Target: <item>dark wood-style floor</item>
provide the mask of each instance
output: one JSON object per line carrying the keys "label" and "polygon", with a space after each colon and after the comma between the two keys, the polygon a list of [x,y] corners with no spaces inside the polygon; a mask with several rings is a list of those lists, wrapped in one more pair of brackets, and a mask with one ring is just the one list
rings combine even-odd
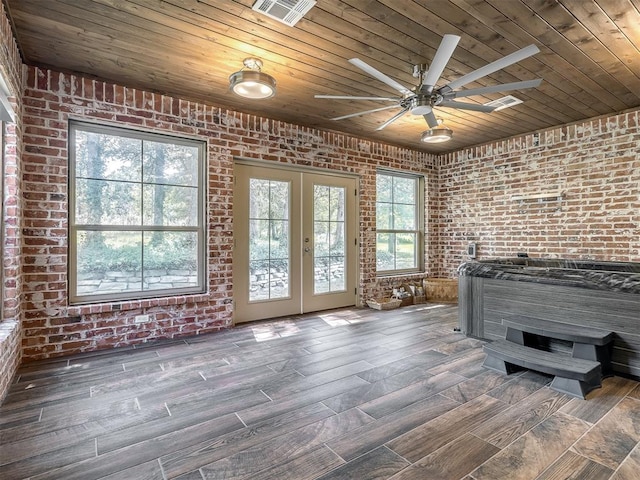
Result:
{"label": "dark wood-style floor", "polygon": [[381,312],[368,309],[343,310],[247,325],[218,334],[24,365],[0,410],[0,479],[60,480],[241,479],[397,479],[639,479],[640,467],[640,383],[618,377],[606,379],[602,388],[590,393],[586,402],[548,389],[549,377],[528,371],[507,377],[482,368],[482,342],[454,332],[458,307],[426,304]]}

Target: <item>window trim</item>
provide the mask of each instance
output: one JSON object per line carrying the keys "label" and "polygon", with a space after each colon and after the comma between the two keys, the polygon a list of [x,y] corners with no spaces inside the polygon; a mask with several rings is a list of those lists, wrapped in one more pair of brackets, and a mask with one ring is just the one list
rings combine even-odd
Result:
{"label": "window trim", "polygon": [[[380,175],[412,179],[416,181],[416,230],[401,230],[377,229],[377,207],[378,203],[377,196],[377,185],[376,188],[375,216],[376,222],[375,242],[376,246],[375,252],[376,254],[376,276],[381,277],[402,275],[409,274],[424,273],[425,269],[425,214],[426,210],[425,199],[425,175],[411,172],[404,172],[390,169],[378,168],[376,171],[376,179]],[[417,264],[415,268],[386,270],[378,270],[377,265],[377,238],[379,233],[415,233],[416,237],[416,256]]]}
{"label": "window trim", "polygon": [[[68,183],[68,240],[69,250],[67,266],[68,270],[68,297],[70,305],[78,305],[136,300],[153,298],[172,297],[182,295],[201,294],[206,292],[207,256],[206,188],[207,156],[207,144],[205,140],[152,132],[125,127],[101,124],[70,119],[68,129],[69,166]],[[75,220],[76,208],[76,152],[75,135],[77,131],[105,134],[147,141],[193,146],[198,148],[197,183],[198,225],[194,227],[186,227],[143,225],[112,225],[108,226],[92,225],[78,225]],[[198,241],[197,258],[197,285],[179,288],[131,291],[102,294],[79,295],[77,291],[78,284],[77,259],[77,231],[129,231],[150,232],[157,231],[168,232],[175,231],[184,232],[191,231],[196,233]]]}

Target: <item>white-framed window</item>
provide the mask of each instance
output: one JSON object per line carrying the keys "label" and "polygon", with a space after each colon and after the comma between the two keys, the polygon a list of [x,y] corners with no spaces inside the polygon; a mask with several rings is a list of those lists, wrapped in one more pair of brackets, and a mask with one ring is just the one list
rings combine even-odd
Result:
{"label": "white-framed window", "polygon": [[202,293],[205,288],[205,184],[204,180],[206,143],[201,141],[108,126],[72,121],[69,134],[69,297],[72,304],[157,297],[181,294]]}
{"label": "white-framed window", "polygon": [[378,275],[418,272],[423,271],[424,245],[424,176],[379,169],[376,175],[376,267]]}

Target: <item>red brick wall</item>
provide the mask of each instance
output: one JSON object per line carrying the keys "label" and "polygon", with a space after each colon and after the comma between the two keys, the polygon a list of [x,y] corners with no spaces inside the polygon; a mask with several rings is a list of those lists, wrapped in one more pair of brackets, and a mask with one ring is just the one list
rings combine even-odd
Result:
{"label": "red brick wall", "polygon": [[[20,263],[21,255],[21,223],[20,214],[22,205],[20,187],[20,117],[19,112],[17,118],[18,124],[5,124],[4,143],[5,168],[3,173],[4,177],[4,222],[1,227],[4,233],[3,258],[3,284],[2,321],[0,321],[0,404],[5,395],[21,361],[21,350],[22,328],[21,320],[22,306],[21,302],[22,294],[22,268]],[[17,103],[13,103],[17,113],[20,111]]]}
{"label": "red brick wall", "polygon": [[[638,111],[541,132],[536,146],[533,134],[438,157],[333,133],[323,132],[84,78],[30,68],[24,100],[24,273],[25,285],[23,354],[28,360],[217,330],[231,325],[231,245],[233,157],[242,157],[360,174],[360,283],[362,299],[380,295],[406,278],[375,279],[375,167],[380,166],[427,173],[427,234],[428,275],[453,277],[469,242],[478,242],[480,258],[510,256],[521,250],[535,256],[639,261],[639,161],[635,146],[639,139]],[[70,117],[205,138],[209,140],[209,293],[204,295],[70,307],[66,296],[67,124]],[[514,201],[513,196],[538,194],[558,190],[563,193],[562,201]],[[143,312],[151,316],[149,324],[135,325],[132,317]]]}
{"label": "red brick wall", "polygon": [[22,281],[20,260],[21,256],[21,147],[22,128],[21,115],[22,90],[24,71],[19,54],[5,11],[4,3],[0,3],[0,70],[10,92],[14,96],[10,98],[16,114],[16,124],[5,124],[4,139],[5,168],[3,174],[5,184],[4,195],[4,223],[0,226],[3,230],[4,242],[2,246],[2,266],[3,272],[2,295],[2,319],[0,325],[0,403],[4,397],[21,359],[21,350],[20,345],[22,333],[21,322],[21,301]]}
{"label": "red brick wall", "polygon": [[[375,278],[375,167],[380,166],[427,173],[427,274],[442,277],[454,276],[469,242],[478,242],[480,258],[509,256],[523,250],[534,256],[640,261],[640,175],[638,111],[541,132],[536,145],[532,134],[438,157],[335,133],[329,133],[53,71],[29,68],[23,99],[24,115],[13,134],[14,149],[15,207],[10,213],[14,228],[8,227],[5,248],[5,318],[15,318],[8,341],[0,343],[3,368],[0,387],[8,382],[20,357],[14,345],[21,334],[17,320],[22,318],[24,359],[35,359],[218,330],[231,324],[232,263],[231,244],[233,157],[241,157],[360,174],[360,284],[362,300],[379,295],[406,278]],[[69,117],[208,139],[209,293],[202,295],[70,307],[67,298],[67,130]],[[515,201],[511,197],[557,191],[564,192],[560,202]],[[150,324],[134,325],[132,317],[141,313],[150,314]]]}
{"label": "red brick wall", "polygon": [[[25,285],[23,357],[27,360],[139,343],[147,340],[208,332],[230,326],[232,321],[232,186],[234,157],[265,160],[361,175],[360,287],[362,299],[377,295],[386,284],[378,284],[375,275],[375,168],[380,166],[435,175],[435,156],[334,133],[328,133],[112,84],[36,68],[29,68],[25,93],[24,214],[24,269]],[[70,117],[208,139],[209,294],[70,307],[67,298],[67,125]],[[149,324],[135,325],[132,317],[142,313],[150,314]]]}
{"label": "red brick wall", "polygon": [[[514,256],[518,252],[528,252],[529,256],[640,262],[640,110],[622,114],[594,119],[541,132],[537,136],[529,135],[461,151],[439,157],[440,200],[436,228],[439,232],[436,274],[443,276],[453,276],[459,264],[467,258],[464,254],[468,242],[478,242],[478,258]],[[562,200],[541,201],[531,200],[519,201],[513,198],[557,191],[564,193]]]}

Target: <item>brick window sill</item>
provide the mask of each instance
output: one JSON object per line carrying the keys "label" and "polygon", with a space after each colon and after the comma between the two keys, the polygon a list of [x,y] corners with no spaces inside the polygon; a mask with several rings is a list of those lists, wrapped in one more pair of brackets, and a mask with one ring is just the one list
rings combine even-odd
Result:
{"label": "brick window sill", "polygon": [[196,294],[192,295],[184,295],[169,297],[150,298],[137,300],[131,300],[116,302],[109,302],[69,306],[67,309],[67,316],[77,316],[100,313],[106,313],[118,311],[142,310],[150,308],[177,305],[182,305],[188,303],[196,303],[209,302],[212,298],[207,294]]}

